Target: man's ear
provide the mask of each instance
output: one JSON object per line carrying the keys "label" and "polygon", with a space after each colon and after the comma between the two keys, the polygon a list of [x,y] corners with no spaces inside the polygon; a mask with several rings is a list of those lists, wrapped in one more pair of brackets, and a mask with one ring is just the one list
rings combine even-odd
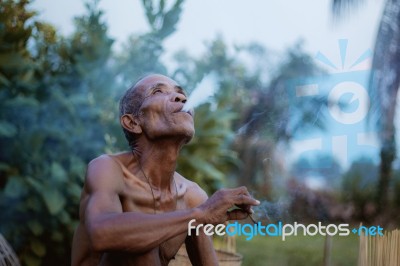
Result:
{"label": "man's ear", "polygon": [[125,114],[120,118],[120,122],[123,128],[133,133],[138,134],[142,133],[142,129],[138,118],[131,114]]}

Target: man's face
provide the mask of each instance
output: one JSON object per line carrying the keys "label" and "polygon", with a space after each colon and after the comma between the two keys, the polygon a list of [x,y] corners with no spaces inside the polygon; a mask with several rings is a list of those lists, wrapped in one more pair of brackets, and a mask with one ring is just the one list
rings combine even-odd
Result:
{"label": "man's face", "polygon": [[139,92],[145,97],[139,110],[139,118],[144,134],[150,139],[154,139],[168,137],[183,137],[187,143],[194,135],[193,111],[186,112],[181,111],[186,100],[186,95],[183,89],[173,80],[163,75],[152,75],[143,79],[137,84]]}

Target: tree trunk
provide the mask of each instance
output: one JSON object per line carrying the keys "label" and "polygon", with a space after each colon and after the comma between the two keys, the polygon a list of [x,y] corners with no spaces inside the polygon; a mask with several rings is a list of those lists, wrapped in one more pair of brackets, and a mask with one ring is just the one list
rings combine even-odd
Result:
{"label": "tree trunk", "polygon": [[375,45],[370,84],[372,110],[376,110],[379,115],[377,118],[377,125],[379,132],[379,137],[381,144],[381,148],[380,157],[381,157],[379,178],[377,190],[376,201],[379,213],[383,211],[388,207],[389,201],[389,188],[392,171],[392,164],[396,156],[395,131],[395,127],[394,123],[396,108],[396,102],[400,81],[400,0],[387,0],[384,9]]}
{"label": "tree trunk", "polygon": [[396,147],[395,142],[394,135],[392,135],[392,140],[388,140],[387,143],[382,146],[380,154],[381,159],[380,166],[380,172],[377,191],[377,198],[378,212],[383,213],[387,208],[389,204],[389,186],[392,173],[392,164],[395,158],[396,152]]}

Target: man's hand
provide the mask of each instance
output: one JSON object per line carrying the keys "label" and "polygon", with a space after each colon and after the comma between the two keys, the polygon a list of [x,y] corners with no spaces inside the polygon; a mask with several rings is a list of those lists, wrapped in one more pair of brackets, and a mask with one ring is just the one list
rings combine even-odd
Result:
{"label": "man's hand", "polygon": [[[223,189],[219,190],[212,195],[208,200],[198,207],[202,212],[202,222],[208,224],[220,224],[225,222],[228,220],[238,220],[245,219],[248,215],[252,213],[251,206],[256,206],[260,204],[260,202],[251,197],[246,187],[245,186],[233,189]],[[233,207],[237,207],[235,210],[227,211]]]}

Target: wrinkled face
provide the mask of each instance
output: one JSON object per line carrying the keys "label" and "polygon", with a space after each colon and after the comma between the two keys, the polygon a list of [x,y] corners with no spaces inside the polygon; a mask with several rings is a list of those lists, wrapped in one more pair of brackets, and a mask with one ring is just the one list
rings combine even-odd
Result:
{"label": "wrinkled face", "polygon": [[152,75],[143,79],[137,84],[139,92],[145,97],[139,110],[139,119],[144,134],[150,139],[169,137],[184,137],[186,142],[190,141],[194,134],[194,129],[193,112],[191,111],[186,112],[182,111],[183,106],[187,99],[184,91],[174,80],[162,75]]}

